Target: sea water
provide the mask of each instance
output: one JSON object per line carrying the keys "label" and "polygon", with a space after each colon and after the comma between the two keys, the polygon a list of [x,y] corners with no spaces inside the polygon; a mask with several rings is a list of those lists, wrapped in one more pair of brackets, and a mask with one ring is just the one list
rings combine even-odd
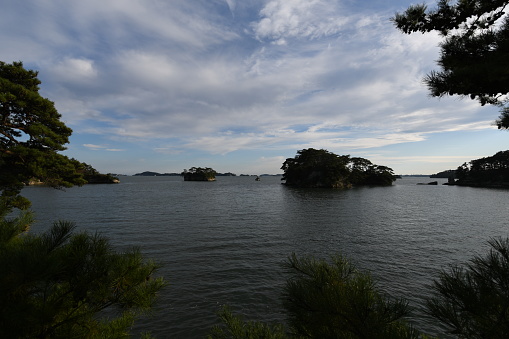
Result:
{"label": "sea water", "polygon": [[77,231],[98,232],[108,237],[118,251],[137,246],[147,256],[162,265],[157,276],[163,276],[169,284],[161,293],[152,315],[139,320],[133,329],[135,333],[150,331],[156,338],[204,338],[212,326],[219,323],[217,313],[223,305],[228,305],[245,319],[272,322],[285,322],[285,315],[281,303],[281,293],[287,277],[282,265],[292,253],[323,258],[336,254],[346,255],[360,269],[373,275],[380,290],[393,296],[406,298],[414,310],[410,322],[425,333],[446,337],[444,330],[435,320],[423,316],[424,301],[430,294],[430,285],[440,271],[452,264],[462,264],[477,254],[483,255],[489,248],[487,241],[493,237],[509,235],[509,190],[445,186],[442,178],[437,185],[416,185],[437,179],[404,177],[388,187],[368,187],[345,190],[313,189],[297,189],[281,185],[280,177],[263,177],[259,182],[253,177],[218,177],[216,182],[184,182],[181,177],[136,177],[124,176],[118,185],[88,185],[61,191],[44,187],[28,187],[22,191],[32,202],[37,221],[31,232],[42,232],[57,220],[76,221]]}

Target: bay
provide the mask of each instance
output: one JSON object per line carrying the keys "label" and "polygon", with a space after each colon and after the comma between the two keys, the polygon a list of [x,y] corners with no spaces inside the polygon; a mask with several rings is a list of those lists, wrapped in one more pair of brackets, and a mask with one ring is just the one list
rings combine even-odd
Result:
{"label": "bay", "polygon": [[118,250],[137,247],[147,256],[162,265],[157,275],[163,276],[169,284],[162,292],[152,315],[139,320],[135,326],[134,333],[149,331],[157,338],[203,338],[214,324],[218,324],[217,313],[222,305],[230,305],[233,310],[249,319],[271,322],[285,322],[280,295],[287,276],[281,266],[292,253],[325,258],[338,253],[347,256],[361,269],[372,274],[381,290],[393,296],[407,298],[415,312],[410,322],[427,333],[445,338],[444,329],[423,314],[423,302],[430,292],[429,286],[439,271],[451,264],[464,263],[477,254],[484,254],[488,249],[487,241],[492,237],[508,237],[509,190],[445,186],[441,178],[438,185],[419,185],[436,179],[409,177],[398,179],[391,187],[367,187],[348,190],[296,189],[281,185],[280,177],[262,177],[262,181],[255,181],[253,177],[218,177],[216,182],[184,182],[181,177],[121,177],[121,183],[116,185],[88,185],[60,191],[44,187],[29,186],[22,193],[31,200],[37,221],[32,232],[42,232],[57,220],[76,221],[78,231],[97,232],[108,237]]}

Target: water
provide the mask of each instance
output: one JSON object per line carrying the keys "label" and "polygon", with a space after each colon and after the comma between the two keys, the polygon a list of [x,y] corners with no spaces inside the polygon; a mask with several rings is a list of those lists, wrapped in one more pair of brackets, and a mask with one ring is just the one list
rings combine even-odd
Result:
{"label": "water", "polygon": [[430,334],[446,337],[443,329],[433,320],[422,316],[423,300],[429,293],[429,285],[440,269],[469,260],[473,255],[487,253],[489,238],[497,236],[508,237],[509,191],[465,187],[416,185],[417,182],[430,182],[429,178],[402,178],[390,187],[362,188],[348,190],[296,189],[280,185],[280,177],[264,177],[257,183],[253,177],[218,177],[216,182],[185,182],[179,177],[122,177],[119,185],[92,185],[60,191],[42,187],[27,187],[22,193],[32,201],[37,220],[32,232],[44,231],[55,219],[76,221],[79,230],[96,231],[108,237],[119,250],[137,245],[145,255],[163,265],[159,272],[170,284],[162,291],[153,316],[139,320],[133,332],[150,331],[156,338],[203,338],[214,324],[218,324],[217,312],[225,303],[250,320],[285,321],[280,296],[286,277],[280,266],[291,253],[326,258],[335,253],[345,254],[361,269],[372,273],[380,289],[392,296],[408,298],[416,316],[409,320],[418,328]]}

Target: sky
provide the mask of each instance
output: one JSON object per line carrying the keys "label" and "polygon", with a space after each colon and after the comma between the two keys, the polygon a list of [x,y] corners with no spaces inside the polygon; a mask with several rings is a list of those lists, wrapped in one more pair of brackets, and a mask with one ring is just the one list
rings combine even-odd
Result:
{"label": "sky", "polygon": [[337,154],[366,158],[376,164],[391,167],[396,174],[429,174],[456,168],[465,162],[509,149],[509,133],[495,128],[498,108],[479,105],[477,101],[457,97],[431,98],[422,78],[436,68],[441,38],[435,33],[405,35],[396,29],[390,19],[397,12],[402,12],[414,2],[399,0],[102,0],[4,0],[0,13],[0,60],[5,62],[22,61],[25,67],[39,72],[41,95],[53,101],[64,122],[74,130],[64,154],[89,164],[103,173],[133,174],[145,171],[165,173],[179,172],[191,167],[210,167],[219,172],[242,174],[278,174],[285,159],[294,157],[298,150],[309,148],[324,149]]}

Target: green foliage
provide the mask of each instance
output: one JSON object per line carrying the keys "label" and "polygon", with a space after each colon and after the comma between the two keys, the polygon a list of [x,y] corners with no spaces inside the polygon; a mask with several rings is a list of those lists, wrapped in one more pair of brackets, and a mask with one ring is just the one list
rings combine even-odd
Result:
{"label": "green foliage", "polygon": [[103,183],[116,183],[120,182],[119,179],[111,174],[104,174],[100,173],[94,168],[92,166],[85,163],[78,163],[76,167],[77,172],[83,175],[84,180],[89,184]]}
{"label": "green foliage", "polygon": [[211,168],[192,167],[192,168],[183,171],[182,174],[184,176],[184,180],[187,181],[211,181],[215,180],[215,176],[217,172]]}
{"label": "green foliage", "polygon": [[152,262],[144,260],[139,251],[134,249],[124,253],[118,253],[113,250],[107,239],[101,236],[84,233],[72,234],[74,224],[67,222],[58,222],[48,231],[40,235],[31,235],[26,233],[32,221],[31,213],[23,210],[18,218],[10,219],[5,218],[6,209],[3,209],[0,224],[0,265],[2,272],[0,276],[0,338],[24,338],[28,337],[49,338],[91,338],[95,337],[114,338],[128,337],[128,331],[136,317],[149,310],[157,293],[164,285],[162,278],[152,278],[158,266]]}
{"label": "green foliage", "polygon": [[[344,257],[334,255],[329,262],[308,257],[302,259],[293,254],[285,265],[289,272],[289,277],[283,293],[283,304],[288,316],[288,329],[286,335],[283,325],[270,326],[256,322],[245,322],[242,318],[232,315],[229,309],[224,309],[220,316],[224,325],[215,327],[208,339],[241,338],[346,338],[350,339],[363,338],[429,338],[427,335],[420,333],[402,320],[409,315],[407,302],[399,299],[393,299],[379,292],[370,275],[360,272]],[[449,328],[449,333],[461,338],[509,338],[509,238],[497,238],[489,241],[491,248],[487,255],[474,257],[470,262],[463,266],[453,266],[442,272],[432,285],[433,295],[427,301],[427,313]]]}
{"label": "green foliage", "polygon": [[317,187],[348,188],[353,186],[368,185],[391,185],[395,179],[392,169],[384,166],[373,165],[369,160],[357,157],[351,158],[347,155],[340,156],[322,149],[320,150],[309,148],[310,149],[299,150],[294,158],[288,158],[283,164],[281,168],[284,172],[282,180],[286,180],[286,185],[301,187]]}
{"label": "green foliage", "polygon": [[287,334],[281,324],[271,326],[258,322],[246,322],[240,317],[232,315],[227,307],[219,314],[224,325],[214,327],[208,339],[275,338],[346,338],[350,339],[365,338],[373,339],[382,338],[394,339],[401,338],[425,338],[401,319],[409,315],[407,304],[404,300],[394,300],[380,293],[369,275],[360,272],[347,260],[340,256],[333,257],[330,263],[312,258],[298,258],[293,254],[285,266],[289,271],[290,276],[285,287],[283,295],[283,304],[287,312],[289,329]]}
{"label": "green foliage", "polygon": [[348,156],[339,156],[325,150],[317,150],[309,147],[309,149],[299,150],[294,158],[288,158],[283,164],[281,168],[284,172],[282,180],[286,180],[287,185],[302,187],[331,187],[340,188],[351,187],[346,179],[349,173],[347,166],[348,160]]}
{"label": "green foliage", "polygon": [[426,5],[412,5],[402,14],[396,14],[393,20],[397,28],[405,33],[438,31],[445,37],[441,45],[441,53],[438,63],[442,70],[429,73],[424,80],[433,96],[457,95],[468,96],[472,99],[476,99],[482,104],[493,104],[502,107],[500,119],[496,122],[499,128],[509,128],[509,121],[507,113],[507,95],[509,91],[509,70],[506,63],[509,58],[509,18],[506,13],[506,9],[509,4],[508,0],[458,0],[453,6],[449,0],[439,0],[436,10],[428,10]]}
{"label": "green foliage", "polygon": [[469,185],[509,185],[509,150],[505,151],[501,151],[492,156],[473,160],[468,163],[470,164],[465,163],[456,170],[456,176],[458,179],[458,184]]}
{"label": "green foliage", "polygon": [[341,256],[332,257],[330,263],[312,258],[306,258],[300,259],[293,255],[286,266],[291,269],[292,277],[288,280],[283,297],[283,302],[288,314],[290,328],[295,335],[307,338],[418,338],[418,333],[400,319],[409,315],[407,304],[404,300],[394,300],[380,293],[369,275],[358,271],[351,263]]}
{"label": "green foliage", "polygon": [[[84,233],[73,234],[74,224],[67,222],[58,222],[48,231],[40,235],[32,235],[27,232],[33,221],[33,215],[26,210],[31,202],[20,196],[20,191],[29,181],[37,180],[54,187],[67,187],[86,183],[82,176],[95,177],[101,175],[91,166],[56,153],[63,150],[72,131],[62,121],[52,102],[40,96],[38,92],[40,82],[35,71],[25,70],[21,61],[10,65],[0,61],[0,300],[0,338],[127,338],[134,319],[150,309],[157,293],[164,285],[162,278],[152,278],[158,267],[154,262],[144,260],[139,250],[134,249],[124,253],[114,252],[107,239],[101,236]],[[18,217],[7,218],[13,207],[22,209]]]}
{"label": "green foliage", "polygon": [[228,307],[224,307],[219,314],[219,316],[225,326],[214,326],[209,334],[208,339],[285,339],[287,336],[282,325],[278,324],[272,326],[259,322],[247,321],[249,322],[244,321],[242,317],[233,315],[231,311]]}
{"label": "green foliage", "polygon": [[28,200],[22,198],[19,194],[23,186],[33,179],[39,180],[54,187],[68,187],[85,183],[82,175],[76,172],[75,162],[57,152],[64,150],[72,131],[60,119],[60,115],[55,108],[53,102],[41,96],[38,91],[40,82],[37,77],[37,72],[24,69],[22,62],[15,62],[11,65],[0,61],[0,183],[1,199],[4,203],[14,207],[25,208],[29,206]]}
{"label": "green foliage", "polygon": [[435,296],[428,301],[428,313],[450,327],[450,332],[462,338],[509,338],[509,239],[493,239],[489,242],[491,249],[485,257],[477,256],[463,267],[456,266],[452,267],[447,271],[443,271],[433,285]]}

